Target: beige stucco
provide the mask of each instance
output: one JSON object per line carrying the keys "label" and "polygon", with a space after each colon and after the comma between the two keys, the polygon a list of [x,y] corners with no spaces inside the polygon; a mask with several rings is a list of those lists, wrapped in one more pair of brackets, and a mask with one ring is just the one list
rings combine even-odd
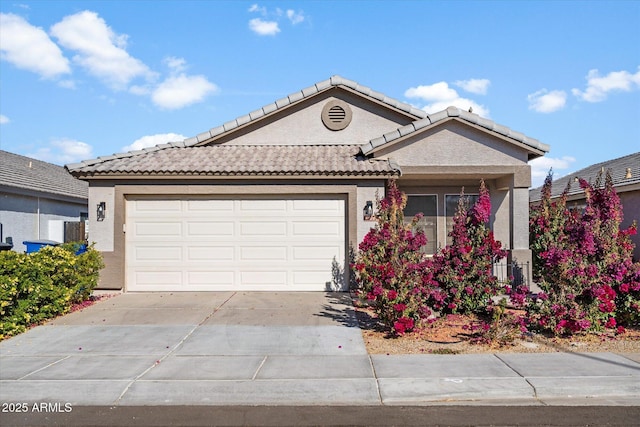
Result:
{"label": "beige stucco", "polygon": [[[274,114],[263,120],[256,123],[252,123],[216,140],[215,143],[225,143],[231,145],[278,145],[331,144],[362,144],[390,130],[395,129],[411,122],[412,118],[405,114],[392,111],[376,103],[366,100],[347,91],[334,89],[300,102]],[[339,131],[332,131],[325,126],[322,121],[322,110],[327,103],[338,99],[347,102],[350,106],[352,113],[351,123],[344,129]]]}
{"label": "beige stucco", "polygon": [[[115,191],[113,186],[107,186],[92,184],[90,187],[88,200],[89,206],[89,242],[95,242],[95,249],[104,252],[110,252],[114,250],[114,219],[116,210],[115,201]],[[104,220],[100,221],[97,220],[97,205],[101,202],[105,202],[106,207]]]}
{"label": "beige stucco", "polygon": [[511,166],[520,165],[527,162],[527,151],[505,141],[500,137],[492,135],[455,119],[451,119],[442,124],[411,135],[376,151],[374,156],[380,158],[391,157],[402,166],[455,166],[468,165],[479,166],[498,165]]}

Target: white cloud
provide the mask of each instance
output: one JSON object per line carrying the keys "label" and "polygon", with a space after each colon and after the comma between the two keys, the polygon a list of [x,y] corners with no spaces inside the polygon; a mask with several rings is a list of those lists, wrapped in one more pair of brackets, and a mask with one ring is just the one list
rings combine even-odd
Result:
{"label": "white cloud", "polygon": [[266,15],[267,13],[266,7],[261,7],[256,4],[252,4],[248,10],[250,12],[255,12],[259,13],[263,15]]}
{"label": "white cloud", "polygon": [[214,84],[210,82],[203,75],[189,76],[183,74],[169,77],[160,84],[152,93],[152,100],[157,106],[167,109],[178,109],[201,101],[208,95],[218,91],[218,87]]}
{"label": "white cloud", "polygon": [[288,9],[286,12],[287,17],[293,25],[299,24],[305,20],[304,13],[301,11],[296,12],[292,9]]}
{"label": "white cloud", "polygon": [[529,102],[529,109],[542,113],[549,113],[557,111],[563,108],[566,104],[567,94],[563,91],[556,90],[554,91],[548,91],[547,89],[543,89],[528,95],[527,98]]}
{"label": "white cloud", "polygon": [[271,36],[275,35],[280,32],[279,24],[275,21],[264,21],[259,18],[254,18],[249,21],[249,28],[255,33],[262,36],[271,35]]}
{"label": "white cloud", "polygon": [[487,91],[490,84],[490,80],[486,79],[470,79],[468,80],[457,81],[453,83],[459,87],[468,92],[481,95],[486,95]]}
{"label": "white cloud", "polygon": [[444,101],[457,99],[458,95],[455,90],[450,88],[446,82],[440,82],[430,85],[422,85],[410,88],[405,92],[405,96],[411,98],[419,98],[428,101]]}
{"label": "white cloud", "polygon": [[421,108],[428,113],[432,113],[444,110],[450,106],[454,106],[464,110],[468,110],[472,108],[474,113],[484,117],[489,117],[489,110],[484,106],[472,100],[466,98],[460,97],[456,90],[449,87],[448,83],[444,82],[440,82],[430,85],[423,85],[407,89],[404,95],[409,98],[415,98],[428,102]]}
{"label": "white cloud", "polygon": [[609,92],[619,91],[628,92],[640,88],[640,66],[638,71],[634,74],[624,71],[611,72],[605,76],[600,76],[598,69],[590,70],[586,77],[587,86],[584,92],[576,88],[572,89],[572,93],[581,100],[593,103],[605,100]]}
{"label": "white cloud", "polygon": [[113,88],[118,90],[123,89],[136,77],[144,77],[151,79],[154,75],[145,64],[129,55],[126,50],[127,36],[116,34],[97,13],[90,11],[84,11],[66,17],[51,28],[52,35],[57,38],[61,45],[78,53],[73,59],[90,73],[104,81]]}
{"label": "white cloud", "polygon": [[171,72],[178,73],[184,71],[186,68],[186,62],[184,58],[170,57],[166,57],[164,60],[165,64],[168,66],[171,71]]}
{"label": "white cloud", "polygon": [[545,156],[529,161],[529,165],[531,166],[532,182],[532,187],[535,188],[541,186],[549,172],[550,169],[553,169],[555,178],[563,176],[563,175],[556,172],[569,169],[576,159],[570,156],[564,156],[560,158],[554,158]]}
{"label": "white cloud", "polygon": [[93,157],[92,148],[89,144],[76,140],[65,138],[52,140],[48,147],[44,147],[37,150],[37,152],[26,155],[29,157],[61,165],[82,161]]}
{"label": "white cloud", "polygon": [[2,59],[7,61],[19,68],[34,72],[44,78],[52,78],[71,73],[69,62],[63,55],[60,49],[49,37],[43,29],[33,26],[21,17],[13,14],[0,14],[0,54]]}
{"label": "white cloud", "polygon": [[254,18],[249,21],[249,29],[260,36],[274,36],[280,32],[281,32],[280,23],[286,17],[289,21],[291,25],[296,25],[304,22],[306,18],[303,11],[301,10],[296,11],[292,9],[287,9],[286,11],[280,8],[269,10],[265,7],[257,4],[252,4],[247,12],[260,14],[265,19],[259,18]]}
{"label": "white cloud", "polygon": [[130,145],[123,147],[122,150],[126,152],[136,150],[140,150],[144,148],[156,146],[156,145],[171,142],[177,142],[182,141],[187,138],[183,135],[174,133],[167,133],[165,134],[159,134],[143,136],[135,141]]}
{"label": "white cloud", "polygon": [[7,116],[3,115],[0,114],[0,124],[6,124],[10,123],[10,119]]}

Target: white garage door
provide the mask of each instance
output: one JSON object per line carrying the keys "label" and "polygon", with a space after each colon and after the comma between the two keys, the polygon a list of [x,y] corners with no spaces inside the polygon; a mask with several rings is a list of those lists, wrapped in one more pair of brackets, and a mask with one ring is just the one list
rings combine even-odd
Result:
{"label": "white garage door", "polygon": [[264,198],[224,199],[172,198],[168,199],[130,198],[127,202],[126,235],[126,289],[130,291],[277,290],[324,291],[331,280],[331,268],[334,257],[343,265],[345,258],[345,201],[338,199],[286,199]]}

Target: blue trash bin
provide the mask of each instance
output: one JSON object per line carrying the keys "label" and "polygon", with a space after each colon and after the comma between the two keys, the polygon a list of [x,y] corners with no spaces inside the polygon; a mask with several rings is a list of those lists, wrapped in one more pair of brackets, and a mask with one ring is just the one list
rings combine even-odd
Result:
{"label": "blue trash bin", "polygon": [[39,251],[42,248],[46,246],[56,246],[61,243],[51,240],[35,240],[33,241],[23,241],[23,243],[26,247],[26,252],[27,254]]}

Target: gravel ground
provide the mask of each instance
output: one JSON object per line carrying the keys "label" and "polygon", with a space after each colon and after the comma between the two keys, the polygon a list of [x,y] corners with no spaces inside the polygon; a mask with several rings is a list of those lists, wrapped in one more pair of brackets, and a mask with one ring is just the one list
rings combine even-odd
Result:
{"label": "gravel ground", "polygon": [[441,319],[437,322],[418,331],[401,337],[393,338],[388,337],[386,333],[381,331],[371,311],[365,308],[356,308],[356,312],[366,347],[369,354],[458,354],[481,353],[521,353],[544,352],[602,352],[625,353],[640,353],[640,328],[628,329],[623,335],[593,335],[575,336],[566,338],[558,337],[548,337],[538,334],[515,338],[511,343],[504,345],[494,345],[478,344],[470,342],[470,331],[463,325],[468,325],[470,319],[462,316],[454,316],[450,319]]}

